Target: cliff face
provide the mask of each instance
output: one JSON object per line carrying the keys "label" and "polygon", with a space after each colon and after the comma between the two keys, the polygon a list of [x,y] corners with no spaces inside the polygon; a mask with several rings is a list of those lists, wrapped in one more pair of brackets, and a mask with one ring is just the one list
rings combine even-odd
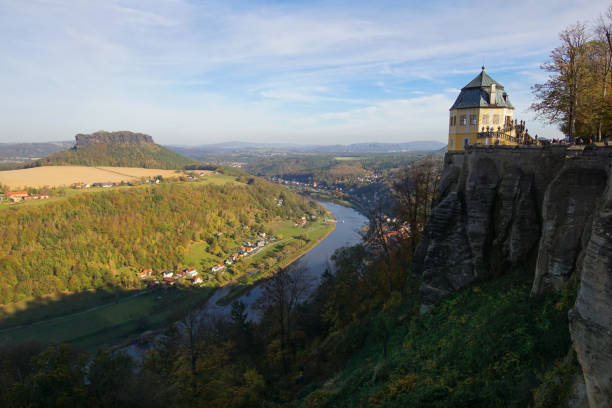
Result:
{"label": "cliff face", "polygon": [[148,143],[153,144],[154,142],[151,136],[145,134],[126,131],[109,132],[103,131],[99,131],[92,134],[78,134],[75,136],[76,142],[75,147],[78,149],[86,146],[92,143],[117,144],[139,144]]}
{"label": "cliff face", "polygon": [[570,330],[580,364],[583,370],[589,401],[591,407],[609,407],[612,402],[612,178],[609,170],[606,191],[602,201],[597,211],[593,213],[593,219],[588,242],[585,248],[581,272],[580,287],[574,308],[570,313]]}
{"label": "cliff face", "polygon": [[474,147],[465,153],[447,153],[440,188],[439,201],[433,210],[414,257],[412,270],[422,275],[421,295],[423,312],[429,309],[444,295],[482,278],[502,273],[514,266],[531,267],[535,270],[532,295],[560,289],[568,279],[575,277],[581,281],[575,308],[570,313],[571,331],[579,361],[584,371],[590,407],[605,407],[612,398],[612,147],[570,151],[560,145],[547,148]]}

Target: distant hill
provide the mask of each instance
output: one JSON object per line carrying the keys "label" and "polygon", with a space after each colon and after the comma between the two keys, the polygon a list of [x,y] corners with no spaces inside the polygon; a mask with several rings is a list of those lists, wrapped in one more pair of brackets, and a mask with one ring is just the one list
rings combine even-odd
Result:
{"label": "distant hill", "polygon": [[70,149],[58,152],[26,165],[28,167],[51,165],[115,166],[120,167],[134,167],[168,169],[181,169],[188,165],[199,164],[195,160],[185,157],[154,143],[152,137],[148,135],[126,131],[114,132],[99,131],[92,134],[79,134],[75,135],[76,144]]}
{"label": "distant hill", "polygon": [[168,148],[178,153],[191,157],[200,157],[206,154],[224,153],[263,152],[315,153],[328,154],[343,154],[409,152],[431,151],[443,149],[446,144],[435,141],[413,141],[415,142],[397,143],[361,143],[346,145],[303,145],[280,143],[276,144],[272,143],[228,142],[213,144],[194,146],[168,146]]}
{"label": "distant hill", "polygon": [[9,163],[20,163],[47,156],[69,148],[73,145],[73,142],[65,141],[60,142],[36,143],[0,143],[0,162]]}
{"label": "distant hill", "polygon": [[314,152],[327,153],[379,153],[402,152],[408,152],[429,151],[438,150],[444,147],[446,144],[436,141],[413,141],[415,142],[397,143],[361,143],[346,145],[322,146],[314,149]]}

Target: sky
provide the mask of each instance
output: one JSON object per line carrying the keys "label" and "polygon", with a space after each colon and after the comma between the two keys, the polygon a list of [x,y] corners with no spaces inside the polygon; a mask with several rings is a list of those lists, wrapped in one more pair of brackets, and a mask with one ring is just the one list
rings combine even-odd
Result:
{"label": "sky", "polygon": [[526,120],[530,133],[548,137],[559,136],[556,126],[537,121],[528,109],[533,100],[531,86],[548,78],[539,67],[558,44],[558,32],[577,21],[591,22],[610,4],[610,0],[521,0],[506,2],[490,1],[334,1],[66,0],[0,0],[0,142],[36,142],[72,140],[75,134],[106,130],[129,130],[151,134],[157,143],[191,145],[233,141],[309,144],[342,144],[366,142],[406,142],[418,140],[447,141],[448,110],[462,87],[480,72],[481,66],[506,89],[515,108],[515,118]]}

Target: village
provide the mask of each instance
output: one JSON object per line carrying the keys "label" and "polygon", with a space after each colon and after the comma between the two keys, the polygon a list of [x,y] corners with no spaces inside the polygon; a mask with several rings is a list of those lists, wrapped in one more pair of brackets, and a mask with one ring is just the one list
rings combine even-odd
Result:
{"label": "village", "polygon": [[50,195],[46,194],[29,194],[28,191],[23,190],[21,191],[6,192],[5,196],[0,195],[0,201],[9,200],[15,203],[23,201],[34,200],[48,199]]}
{"label": "village", "polygon": [[[179,286],[200,286],[217,280],[226,273],[233,274],[237,272],[235,268],[246,258],[252,257],[270,247],[274,244],[280,244],[288,239],[280,239],[275,236],[265,232],[259,232],[248,240],[242,242],[239,247],[231,255],[227,255],[224,260],[217,263],[211,264],[207,268],[200,271],[195,267],[180,268],[175,270],[169,269],[160,270],[156,272],[151,268],[142,269],[137,275],[142,281],[146,282],[146,288],[153,290],[159,289],[165,291],[175,289]],[[309,222],[316,219],[316,215],[304,215],[292,222],[294,228],[305,228]],[[274,201],[280,206],[283,204],[283,199],[274,197]],[[251,277],[258,272],[257,268],[247,272]],[[217,232],[217,237],[222,236],[223,232]]]}
{"label": "village", "polygon": [[[277,240],[275,236],[269,235],[264,232],[259,232],[256,237],[256,240],[243,242],[239,249],[230,255],[222,262],[213,265],[207,270],[201,273],[194,267],[190,267],[174,271],[170,269],[160,271],[156,274],[151,268],[147,268],[138,273],[138,277],[142,280],[147,281],[147,288],[152,289],[160,289],[166,291],[177,287],[177,285],[186,285],[197,286],[209,281],[214,280],[217,274],[224,274],[233,265],[239,263],[241,259],[255,255]],[[304,226],[306,223],[306,217],[303,217],[296,221],[295,225]]]}

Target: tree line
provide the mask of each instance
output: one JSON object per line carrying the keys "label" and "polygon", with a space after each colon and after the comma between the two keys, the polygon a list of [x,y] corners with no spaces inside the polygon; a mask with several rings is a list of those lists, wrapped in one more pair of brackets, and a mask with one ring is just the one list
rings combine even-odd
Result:
{"label": "tree line", "polygon": [[552,124],[557,124],[562,132],[573,142],[579,138],[586,142],[590,141],[599,142],[612,137],[612,5],[590,25],[579,22],[565,29],[559,34],[560,45],[551,52],[549,60],[540,67],[550,75],[546,82],[534,85],[532,89],[537,101],[530,107],[540,117],[545,119]]}

